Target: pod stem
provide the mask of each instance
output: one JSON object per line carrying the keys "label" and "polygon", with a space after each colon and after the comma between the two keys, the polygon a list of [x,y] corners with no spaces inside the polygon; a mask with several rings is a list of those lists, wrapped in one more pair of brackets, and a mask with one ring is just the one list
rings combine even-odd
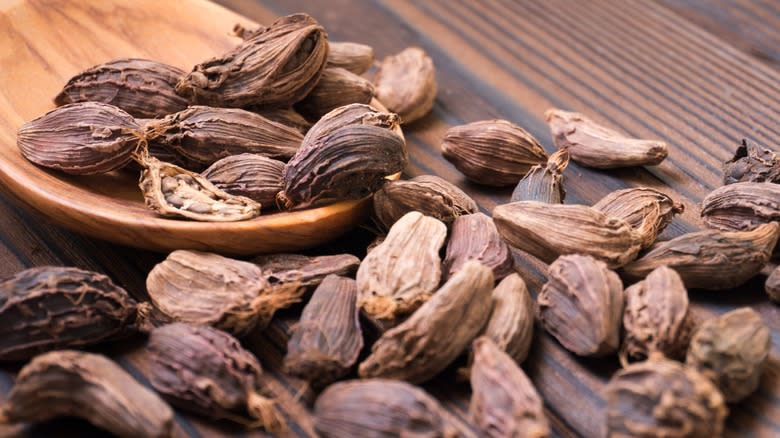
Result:
{"label": "pod stem", "polygon": [[277,403],[273,400],[265,397],[254,391],[250,391],[247,395],[247,409],[250,416],[259,420],[260,424],[269,432],[274,433],[279,433],[286,429],[286,421],[277,408]]}

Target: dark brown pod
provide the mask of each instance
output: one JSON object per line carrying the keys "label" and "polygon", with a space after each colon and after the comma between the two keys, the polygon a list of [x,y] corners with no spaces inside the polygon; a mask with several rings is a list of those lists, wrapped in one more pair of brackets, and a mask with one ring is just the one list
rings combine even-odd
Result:
{"label": "dark brown pod", "polygon": [[762,224],[780,220],[780,184],[753,182],[740,182],[720,187],[709,194],[702,202],[701,215],[705,224],[709,227],[724,230],[733,230],[740,231],[753,229]]}
{"label": "dark brown pod", "polygon": [[252,107],[248,109],[272,121],[289,127],[299,131],[302,135],[306,134],[313,124],[304,118],[302,115],[292,108],[274,108]]}
{"label": "dark brown pod", "polygon": [[132,116],[119,108],[98,102],[84,102],[66,105],[55,109],[21,126],[17,134],[17,145],[23,156],[35,164],[73,174],[93,174],[104,173],[121,168],[130,162],[133,153],[139,145],[140,127]]}
{"label": "dark brown pod", "polygon": [[486,326],[481,334],[490,340],[519,364],[527,358],[533,338],[534,326],[534,304],[524,281],[518,274],[514,273],[504,278],[494,289],[492,295],[493,308]]}
{"label": "dark brown pod", "polygon": [[392,130],[403,138],[403,134],[400,128],[400,124],[397,115],[385,111],[376,109],[373,105],[357,104],[351,104],[336,109],[325,115],[311,127],[305,136],[302,145],[311,145],[321,138],[331,133],[335,130],[350,125],[367,125],[376,126]]}
{"label": "dark brown pod", "polygon": [[343,254],[319,256],[310,256],[280,253],[281,254],[262,255],[250,260],[261,268],[271,283],[298,284],[302,287],[309,288],[318,286],[324,278],[332,274],[333,275],[353,277],[360,264],[360,259],[350,254]]}
{"label": "dark brown pod", "polygon": [[328,52],[328,41],[324,30],[311,16],[301,13],[283,17],[221,57],[196,65],[193,70],[178,82],[175,92],[197,104],[228,107],[246,107],[252,105],[290,106],[304,98],[315,86],[326,64]]}
{"label": "dark brown pod", "polygon": [[55,267],[49,266],[27,269],[0,283],[0,360],[24,360],[40,353],[52,350],[87,346],[128,335],[145,327],[149,304],[139,305],[121,288],[104,275],[75,268]]}
{"label": "dark brown pod", "polygon": [[370,81],[356,74],[342,68],[328,67],[323,72],[318,83],[306,97],[296,105],[296,109],[312,120],[317,120],[329,112],[342,106],[354,103],[367,104],[371,101],[374,95],[374,86]]}
{"label": "dark brown pod", "polygon": [[564,201],[566,192],[563,186],[563,172],[567,168],[570,157],[568,149],[564,148],[558,150],[549,157],[546,165],[539,164],[532,167],[528,173],[522,178],[513,191],[510,202],[523,201],[536,201],[549,203],[560,204]]}
{"label": "dark brown pod", "polygon": [[780,183],[780,155],[776,152],[753,143],[749,144],[744,138],[741,145],[737,149],[733,158],[725,162],[723,168],[724,180],[724,184],[731,184],[739,182],[763,182]]}
{"label": "dark brown pod", "polygon": [[469,260],[476,260],[493,270],[495,280],[499,281],[514,271],[514,259],[508,245],[503,241],[492,219],[483,213],[476,213],[463,215],[456,218],[453,223],[443,263],[443,275],[444,279],[450,278],[456,272]]}
{"label": "dark brown pod", "polygon": [[262,369],[254,355],[242,347],[237,339],[225,332],[206,326],[178,323],[172,323],[152,330],[147,345],[149,364],[149,380],[154,389],[175,407],[214,419],[226,419],[251,427],[262,426],[269,431],[278,432],[284,428],[284,420],[272,400],[262,395]]}
{"label": "dark brown pod", "polygon": [[270,210],[275,206],[275,197],[283,188],[282,182],[283,162],[275,160],[256,154],[241,154],[222,158],[200,174],[218,188],[230,194],[250,198]]}
{"label": "dark brown pod", "polygon": [[161,117],[185,109],[188,104],[187,100],[176,94],[175,87],[179,79],[184,76],[185,72],[175,67],[151,60],[131,58],[121,58],[89,68],[71,78],[54,100],[58,106],[80,102],[91,101],[100,102],[116,106],[137,118],[152,118]]}

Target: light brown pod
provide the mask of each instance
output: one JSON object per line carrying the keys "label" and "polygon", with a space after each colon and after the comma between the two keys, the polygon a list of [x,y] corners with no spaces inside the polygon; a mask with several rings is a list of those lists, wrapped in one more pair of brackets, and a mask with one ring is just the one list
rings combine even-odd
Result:
{"label": "light brown pod", "polygon": [[665,437],[684,438],[716,438],[722,435],[728,410],[718,389],[705,377],[695,370],[677,362],[660,357],[655,357],[650,360],[633,364],[617,372],[608,383],[605,390],[607,408],[606,429],[608,438],[638,437],[643,438]]}
{"label": "light brown pod", "polygon": [[177,83],[176,92],[193,103],[218,107],[246,107],[252,105],[290,106],[304,98],[316,84],[325,66],[328,52],[328,44],[324,29],[312,18],[305,14],[294,14],[280,18],[262,31],[254,35],[223,56],[196,65],[193,70]]}
{"label": "light brown pod", "polygon": [[550,428],[544,413],[543,403],[533,384],[516,362],[491,340],[484,336],[476,339],[473,343],[474,361],[470,377],[472,390],[472,395],[469,410],[470,420],[484,437],[497,438],[511,437],[520,438],[542,438],[551,436]]}
{"label": "light brown pod", "polygon": [[712,380],[721,391],[726,401],[732,403],[745,399],[758,388],[761,376],[771,348],[771,331],[758,313],[748,307],[743,307],[704,322],[694,333],[686,359],[686,365],[693,367]]}
{"label": "light brown pod", "polygon": [[550,109],[545,114],[555,145],[559,148],[568,148],[571,155],[572,160],[583,166],[602,169],[608,169],[637,166],[659,165],[668,155],[668,147],[666,143],[658,140],[646,140],[629,138],[618,132],[598,124],[579,113],[563,111],[558,109]]}
{"label": "light brown pod", "polygon": [[624,291],[625,307],[623,316],[624,338],[620,353],[621,361],[625,367],[630,359],[639,360],[647,359],[653,352],[659,352],[669,358],[680,359],[687,349],[695,326],[695,320],[689,309],[689,303],[687,291],[679,275],[675,270],[662,266],[653,271],[643,280],[629,287]]}
{"label": "light brown pod", "polygon": [[409,47],[394,55],[384,58],[379,65],[374,81],[376,88],[376,96],[389,110],[399,115],[403,124],[407,124],[423,117],[432,109],[437,93],[436,73],[432,60],[423,49],[416,47]]}
{"label": "light brown pod", "polygon": [[768,276],[765,283],[765,290],[771,300],[775,302],[780,302],[780,266],[776,266],[771,272]]}
{"label": "light brown pod", "polygon": [[568,254],[587,254],[605,262],[611,268],[622,266],[635,259],[640,249],[640,239],[626,221],[611,217],[593,208],[582,205],[551,204],[533,201],[520,201],[512,203],[496,206],[493,212],[493,219],[499,232],[509,245],[527,252],[547,263],[554,261],[558,256]]}
{"label": "light brown pod", "polygon": [[241,154],[222,158],[200,174],[216,187],[232,195],[250,198],[268,209],[274,209],[276,196],[283,188],[282,177],[284,163],[256,154]]}
{"label": "light brown pod", "polygon": [[513,256],[508,246],[502,239],[492,219],[481,212],[458,216],[453,223],[443,263],[444,279],[449,278],[469,260],[476,260],[493,269],[495,281],[499,281],[514,271],[514,261]]}
{"label": "light brown pod", "polygon": [[270,321],[275,311],[299,301],[304,291],[298,283],[289,284],[281,283],[270,284],[266,274],[255,264],[232,259],[209,253],[182,250],[178,250],[169,254],[167,258],[152,269],[146,280],[147,291],[154,307],[155,317],[162,322],[183,322],[212,326],[238,336],[246,334],[255,327],[265,327]]}
{"label": "light brown pod", "polygon": [[642,279],[659,266],[666,265],[678,272],[687,288],[697,288],[714,290],[727,289],[741,285],[760,272],[763,267],[769,260],[780,233],[780,224],[775,222],[762,225],[753,230],[732,232],[716,230],[708,230],[685,234],[671,240],[654,245],[644,256],[622,268],[622,274],[633,280]]}
{"label": "light brown pod", "polygon": [[329,67],[324,69],[323,73],[317,84],[303,100],[296,104],[296,109],[312,120],[317,120],[329,112],[342,106],[354,103],[367,104],[371,102],[375,92],[373,84],[368,80],[343,68]]}
{"label": "light brown pod", "polygon": [[99,102],[115,106],[138,118],[158,118],[185,109],[189,102],[175,93],[176,82],[186,73],[175,67],[151,60],[131,58],[121,58],[94,66],[72,77],[53,101],[59,106],[73,103],[89,101]]}
{"label": "light brown pod", "polygon": [[410,212],[397,221],[390,229],[386,238],[366,255],[357,271],[358,305],[371,317],[386,322],[391,325],[401,320],[429,299],[439,285],[441,277],[439,251],[445,240],[447,231],[445,225],[440,221],[417,212]]}
{"label": "light brown pod", "polygon": [[499,348],[507,353],[513,360],[519,364],[525,360],[531,347],[534,329],[534,304],[523,279],[516,273],[505,277],[493,291],[492,296],[493,308],[490,317],[482,335],[492,341]]}
{"label": "light brown pod", "polygon": [[703,200],[701,215],[705,224],[709,227],[724,230],[750,230],[762,224],[780,220],[780,184],[753,182],[739,182],[718,188],[712,192]]}
{"label": "light brown pod", "polygon": [[494,280],[490,269],[476,261],[469,261],[427,301],[404,322],[384,333],[372,346],[371,354],[360,364],[359,375],[364,378],[371,377],[393,378],[415,383],[420,383],[431,379],[443,370],[460,354],[481,331],[489,316],[492,305],[490,297]]}
{"label": "light brown pod", "polygon": [[629,224],[641,240],[641,247],[646,248],[652,245],[658,236],[672,220],[675,215],[680,214],[684,211],[684,206],[663,193],[651,188],[640,187],[613,191],[594,204],[593,208],[606,214],[611,217],[622,219]]}
{"label": "light brown pod", "polygon": [[133,438],[141,437],[166,438],[171,436],[173,423],[173,411],[158,395],[138,382],[113,361],[101,355],[68,350],[61,350],[47,353],[36,357],[21,370],[12,389],[0,411],[0,423],[24,423],[41,422],[60,417],[79,417],[120,437]]}
{"label": "light brown pod", "polygon": [[350,277],[354,276],[361,260],[352,254],[343,254],[319,256],[310,256],[281,253],[257,256],[250,261],[262,269],[271,283],[291,284],[295,283],[305,288],[315,287],[321,283],[324,278],[331,274]]}
{"label": "light brown pod", "polygon": [[744,138],[741,145],[737,149],[733,158],[723,164],[724,184],[731,184],[739,182],[763,182],[780,183],[780,155],[776,152],[753,143],[749,143]]}
{"label": "light brown pod", "polygon": [[486,120],[450,128],[445,135],[441,147],[442,155],[470,180],[480,184],[494,186],[504,186],[515,185],[530,171],[533,166],[545,164],[548,159],[546,152],[532,135],[520,127],[505,120]]}
{"label": "light brown pod", "polygon": [[563,172],[567,168],[570,158],[567,148],[562,148],[550,155],[546,165],[539,164],[532,167],[526,175],[522,178],[513,191],[509,202],[524,201],[535,201],[559,204],[563,203],[566,194],[563,184]]}
{"label": "light brown pod", "polygon": [[449,226],[458,216],[477,212],[478,208],[474,200],[456,186],[437,176],[431,175],[421,175],[408,180],[387,181],[374,195],[374,216],[381,226],[388,229],[405,214],[411,211],[417,211],[440,220]]}
{"label": "light brown pod", "polygon": [[327,67],[333,67],[342,68],[358,75],[365,73],[374,64],[374,51],[372,47],[367,45],[351,42],[329,42],[329,51],[327,63]]}
{"label": "light brown pod", "polygon": [[624,302],[622,283],[617,274],[607,268],[606,264],[591,257],[582,255],[566,255],[558,258],[548,269],[548,280],[537,297],[538,317],[541,325],[567,349],[580,356],[602,356],[616,352],[619,346],[621,323]]}

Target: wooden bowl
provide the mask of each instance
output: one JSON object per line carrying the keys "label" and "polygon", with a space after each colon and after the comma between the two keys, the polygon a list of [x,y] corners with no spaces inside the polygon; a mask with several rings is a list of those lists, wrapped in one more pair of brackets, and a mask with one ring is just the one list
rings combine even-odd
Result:
{"label": "wooden bowl", "polygon": [[250,21],[213,3],[197,0],[160,1],[156,0],[104,0],[99,2],[60,0],[54,3],[36,0],[0,0],[0,181],[5,192],[59,225],[77,232],[125,245],[159,251],[194,249],[233,254],[249,254],[297,250],[322,244],[348,231],[364,220],[368,212],[370,199],[351,201],[303,211],[276,213],[241,222],[225,223],[207,223],[161,218],[145,207],[138,186],[138,175],[124,171],[94,176],[71,176],[36,166],[21,156],[16,145],[16,133],[21,124],[53,108],[52,99],[70,77],[91,66],[119,57],[138,57],[159,60],[189,71],[193,65],[229,50],[240,41],[228,34],[236,23],[251,25]]}

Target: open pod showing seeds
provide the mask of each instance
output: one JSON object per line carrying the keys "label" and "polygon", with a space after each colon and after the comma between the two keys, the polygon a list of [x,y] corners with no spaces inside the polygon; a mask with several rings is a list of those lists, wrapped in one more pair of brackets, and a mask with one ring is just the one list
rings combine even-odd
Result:
{"label": "open pod showing seeds", "polygon": [[780,153],[749,142],[743,138],[741,145],[736,150],[734,157],[724,163],[723,168],[723,176],[724,184],[731,184],[739,182],[763,182],[780,183]]}

